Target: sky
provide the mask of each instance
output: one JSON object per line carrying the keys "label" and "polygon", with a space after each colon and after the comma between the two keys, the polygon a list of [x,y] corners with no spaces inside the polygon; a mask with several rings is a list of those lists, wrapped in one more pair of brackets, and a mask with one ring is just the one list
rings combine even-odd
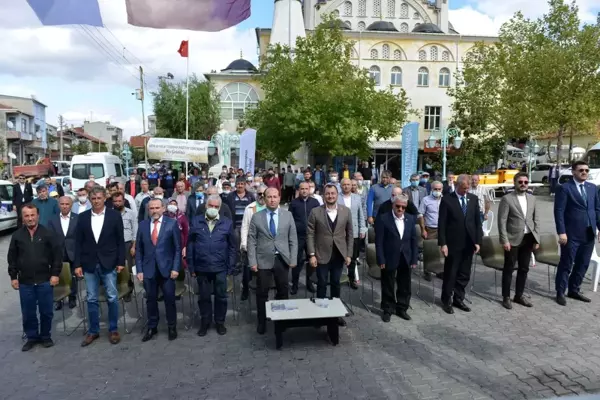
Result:
{"label": "sky", "polygon": [[[146,93],[156,90],[158,77],[171,73],[178,79],[185,79],[187,62],[177,53],[181,40],[190,40],[189,72],[199,74],[222,69],[241,55],[252,62],[257,62],[256,27],[268,28],[272,26],[273,0],[252,0],[252,16],[238,26],[216,33],[141,28],[128,25],[124,0],[98,0],[105,27],[97,28],[83,26],[43,27],[25,0],[0,0],[0,94],[28,97],[32,95],[48,106],[46,117],[48,123],[58,126],[58,116],[62,115],[68,124],[79,125],[85,120],[108,121],[124,129],[124,136],[128,137],[142,133],[142,119],[141,102],[134,97],[135,90],[140,87],[139,65],[145,69]],[[548,10],[546,0],[448,0],[451,9],[449,19],[461,34],[496,35],[501,25],[520,9],[527,17],[536,18]],[[600,9],[600,0],[578,0],[582,21],[594,22]],[[147,95],[145,103],[146,116],[152,113],[151,96]]]}

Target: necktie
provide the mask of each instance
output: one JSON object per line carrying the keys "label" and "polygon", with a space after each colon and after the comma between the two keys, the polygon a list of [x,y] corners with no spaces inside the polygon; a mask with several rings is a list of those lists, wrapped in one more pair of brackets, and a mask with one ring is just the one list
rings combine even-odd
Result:
{"label": "necktie", "polygon": [[587,196],[586,191],[584,185],[585,184],[580,184],[580,192],[584,202],[587,206]]}
{"label": "necktie", "polygon": [[155,220],[154,222],[154,226],[152,232],[151,238],[153,245],[155,245],[156,246],[158,238],[158,228],[159,220]]}
{"label": "necktie", "polygon": [[464,215],[466,215],[467,210],[467,206],[466,201],[464,196],[461,196],[460,201],[461,199],[461,208]]}
{"label": "necktie", "polygon": [[276,235],[276,228],[274,218],[275,212],[270,212],[270,219],[269,226],[270,232],[274,238]]}

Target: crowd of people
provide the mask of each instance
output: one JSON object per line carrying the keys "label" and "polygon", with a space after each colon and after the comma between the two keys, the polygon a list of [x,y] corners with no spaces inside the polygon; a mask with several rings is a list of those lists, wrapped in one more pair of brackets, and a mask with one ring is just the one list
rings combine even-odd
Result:
{"label": "crowd of people", "polygon": [[[381,297],[382,321],[389,322],[393,314],[410,321],[411,273],[420,258],[419,240],[436,240],[445,259],[441,299],[443,310],[451,315],[456,308],[468,313],[471,309],[464,301],[474,255],[479,252],[483,236],[482,227],[492,203],[487,190],[479,185],[479,176],[447,174],[445,181],[431,180],[428,171],[415,172],[404,187],[392,177],[391,171],[381,171],[365,162],[353,175],[346,164],[340,171],[322,170],[320,166],[293,171],[292,167],[283,168],[279,174],[272,168],[254,173],[225,167],[217,178],[195,168],[190,175],[151,171],[143,178],[134,170],[126,183],[110,182],[105,189],[92,179],[76,190],[76,196],[50,197],[47,183],[37,185],[35,199],[31,185],[20,175],[14,187],[14,205],[18,212],[20,228],[13,234],[8,253],[8,270],[13,288],[19,290],[27,351],[39,343],[45,347],[52,347],[51,330],[53,311],[62,307],[62,302],[53,304],[52,287],[58,284],[64,262],[74,275],[67,307],[77,308],[78,285],[84,277],[89,327],[81,346],[90,346],[99,336],[99,287],[104,286],[108,305],[108,338],[111,344],[119,343],[117,275],[126,268],[144,286],[148,319],[142,341],[149,341],[157,334],[159,290],[164,301],[169,340],[177,339],[175,282],[187,273],[198,282],[199,336],[206,336],[213,323],[217,334],[226,335],[227,276],[242,272],[242,301],[248,300],[251,276],[256,275],[257,333],[264,334],[267,330],[265,305],[273,281],[276,289],[275,299],[285,299],[298,292],[301,272],[304,267],[306,289],[318,298],[340,297],[342,274],[346,271],[350,288],[360,288],[357,265],[369,226],[374,227],[377,264],[381,270]],[[582,162],[573,164],[574,181],[556,188],[555,221],[562,250],[556,278],[557,304],[566,305],[565,296],[588,302],[579,290],[593,249],[596,227],[600,227],[600,201],[594,187],[585,181],[590,169]],[[523,294],[532,253],[539,245],[539,212],[535,197],[529,192],[527,174],[518,172],[514,179],[514,191],[502,197],[498,214],[499,239],[506,252],[502,283],[503,306],[510,310],[513,301],[528,308],[533,305]],[[510,285],[515,265],[518,270],[515,294],[511,302]]]}

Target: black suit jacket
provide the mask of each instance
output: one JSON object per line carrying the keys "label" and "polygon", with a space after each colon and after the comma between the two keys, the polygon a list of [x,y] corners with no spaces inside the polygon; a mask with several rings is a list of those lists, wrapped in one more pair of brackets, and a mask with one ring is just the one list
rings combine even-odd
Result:
{"label": "black suit jacket", "polygon": [[[450,191],[450,187],[448,183],[448,181],[444,181],[443,184],[442,194],[445,196],[445,195],[449,195],[450,194],[455,192],[453,191],[453,192]],[[452,188],[455,190],[456,188],[456,183],[454,183]]]}
{"label": "black suit jacket", "polygon": [[385,265],[385,269],[396,270],[400,265],[403,256],[406,268],[418,264],[418,240],[416,232],[416,216],[404,213],[404,231],[401,239],[396,226],[393,212],[382,213],[378,211],[375,223],[376,255],[378,265]]}
{"label": "black suit jacket", "polygon": [[71,262],[74,262],[75,258],[76,235],[76,231],[78,218],[78,214],[70,213],[70,219],[66,237],[64,234],[62,228],[60,215],[52,217],[49,222],[48,228],[55,233],[55,237],[58,238],[64,250],[64,255],[63,260]]}
{"label": "black suit jacket", "polygon": [[[410,198],[409,198],[405,212],[405,214],[408,214],[417,217],[419,213],[417,208]],[[378,211],[378,215],[380,213],[385,213],[392,212],[392,205],[391,200],[386,200],[388,201],[383,202],[380,207]]]}
{"label": "black suit jacket", "polygon": [[31,183],[25,183],[25,189],[23,193],[19,184],[18,183],[13,185],[13,197],[12,202],[13,206],[20,208],[23,205],[29,203],[33,200],[33,189]]}
{"label": "black suit jacket", "polygon": [[442,198],[439,209],[438,230],[438,246],[448,246],[449,253],[454,252],[460,252],[468,246],[481,245],[483,235],[481,218],[479,204],[477,196],[469,193],[466,194],[467,204],[467,211],[465,216],[461,207],[459,197],[455,192]]}
{"label": "black suit jacket", "polygon": [[79,214],[76,232],[76,236],[75,259],[74,263],[75,267],[81,267],[87,272],[94,272],[96,265],[100,264],[104,269],[111,270],[119,266],[125,266],[125,253],[124,230],[121,214],[116,210],[105,208],[104,223],[97,244],[92,229],[91,221],[92,217],[92,210],[87,210]]}
{"label": "black suit jacket", "polygon": [[[188,198],[188,199],[186,207],[186,216],[190,222],[190,225],[192,220],[195,216],[199,215],[201,214],[197,211],[200,209],[196,205],[196,198],[194,193],[192,193]],[[201,199],[200,207],[201,206],[206,202],[207,197],[206,196]],[[222,205],[224,204],[223,202]]]}

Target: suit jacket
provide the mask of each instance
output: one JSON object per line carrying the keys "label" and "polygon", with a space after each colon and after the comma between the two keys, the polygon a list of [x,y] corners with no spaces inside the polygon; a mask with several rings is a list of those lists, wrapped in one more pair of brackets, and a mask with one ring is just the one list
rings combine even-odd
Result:
{"label": "suit jacket", "polygon": [[[362,201],[360,195],[353,193],[351,195],[351,206],[350,208],[352,220],[353,238],[359,238],[359,235],[367,232],[366,223],[366,217],[363,213]],[[340,193],[338,197],[338,204],[345,205],[344,201],[343,194]]]}
{"label": "suit jacket", "polygon": [[483,235],[480,211],[477,196],[469,193],[466,194],[467,206],[466,216],[462,211],[459,197],[455,192],[442,197],[439,210],[438,229],[438,246],[448,246],[449,253],[460,252],[468,246],[481,245]]}
{"label": "suit jacket", "polygon": [[252,217],[248,231],[247,246],[249,265],[253,266],[257,265],[259,269],[272,269],[274,264],[274,251],[277,251],[287,265],[297,265],[298,245],[296,230],[292,214],[289,211],[279,208],[278,213],[278,222],[276,235],[274,238],[270,231],[268,221],[270,210],[266,209],[256,213]]}
{"label": "suit jacket", "polygon": [[102,268],[109,270],[115,269],[118,266],[125,266],[125,253],[124,230],[122,218],[120,212],[105,207],[104,223],[97,243],[92,230],[91,220],[92,218],[92,210],[87,210],[79,214],[76,232],[75,261],[74,262],[75,267],[81,267],[87,272],[95,272],[96,265],[100,264]]}
{"label": "suit jacket", "polygon": [[519,246],[523,240],[525,225],[529,230],[539,244],[540,240],[539,231],[540,217],[535,196],[527,193],[525,195],[527,202],[526,217],[523,214],[517,193],[516,191],[503,196],[500,202],[498,212],[498,225],[499,239],[501,244],[509,243],[512,246]]}
{"label": "suit jacket", "polygon": [[13,197],[12,202],[13,206],[19,208],[23,205],[29,203],[33,200],[33,189],[31,183],[27,182],[24,186],[24,192],[21,191],[21,187],[18,183],[13,185]]}
{"label": "suit jacket", "polygon": [[[195,216],[200,215],[198,211],[199,206],[198,208],[196,205],[196,200],[195,193],[192,193],[188,198],[186,206],[186,213],[185,211],[186,216],[190,222],[191,224],[191,222]],[[206,195],[201,199],[200,200],[200,205],[205,203],[207,198]]]}
{"label": "suit jacket", "polygon": [[570,180],[562,185],[557,186],[555,195],[554,208],[554,216],[556,228],[558,234],[567,234],[567,240],[588,241],[586,227],[591,226],[595,234],[596,229],[600,229],[600,200],[597,192],[597,188],[594,184],[587,182],[583,183],[587,196],[587,205],[580,193],[579,188],[574,180]]}
{"label": "suit jacket", "polygon": [[[418,208],[416,209],[418,209],[423,199],[423,198],[427,196],[427,192],[426,188],[419,186],[418,185],[416,189],[419,193],[418,202],[419,203],[414,205]],[[407,187],[403,189],[403,194],[405,194],[411,201],[413,200],[412,189],[411,187]]]}
{"label": "suit jacket", "polygon": [[343,205],[337,204],[337,219],[335,231],[332,231],[326,209],[326,205],[313,209],[309,217],[307,233],[307,249],[309,254],[315,254],[318,264],[326,264],[331,259],[334,245],[343,257],[352,257],[353,249],[353,233],[351,212],[350,209]]}
{"label": "suit jacket", "polygon": [[395,223],[394,212],[388,212],[386,213],[378,213],[375,223],[375,238],[377,265],[384,265],[387,270],[395,270],[400,266],[400,262],[403,257],[407,268],[418,263],[418,240],[416,230],[416,216],[404,213],[404,231],[401,239]]}
{"label": "suit jacket", "polygon": [[156,246],[152,243],[151,234],[153,227],[153,221],[146,219],[139,224],[136,241],[136,252],[135,256],[137,272],[144,274],[144,278],[152,279],[155,275],[157,267],[163,278],[169,278],[171,271],[179,272],[181,265],[181,233],[177,221],[163,215]]}
{"label": "suit jacket", "polygon": [[453,183],[452,190],[453,190],[451,193],[450,189],[450,185],[449,185],[447,180],[445,181],[443,181],[443,186],[442,193],[443,195],[447,195],[453,193],[456,189],[456,182]]}
{"label": "suit jacket", "polygon": [[63,260],[67,260],[72,263],[75,259],[76,234],[77,228],[78,215],[72,212],[71,211],[69,224],[66,237],[62,229],[61,220],[61,214],[50,219],[48,228],[55,233],[57,239],[58,238],[63,248],[64,255]]}

